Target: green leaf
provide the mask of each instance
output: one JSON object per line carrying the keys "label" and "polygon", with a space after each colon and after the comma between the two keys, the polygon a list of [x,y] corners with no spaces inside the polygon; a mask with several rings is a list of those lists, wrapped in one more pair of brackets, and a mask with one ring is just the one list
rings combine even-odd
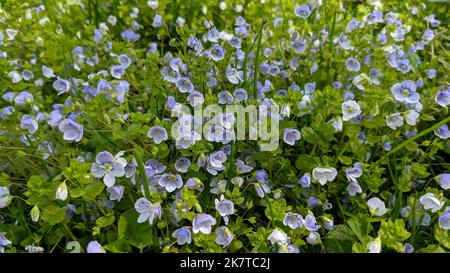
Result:
{"label": "green leaf", "polygon": [[405,224],[403,219],[396,219],[394,223],[392,220],[384,221],[381,222],[381,227],[378,233],[380,237],[383,244],[392,249],[400,253],[403,252],[403,244],[401,243],[410,237],[411,233],[405,229]]}
{"label": "green leaf", "polygon": [[323,244],[324,244],[326,248],[328,253],[348,253],[352,251],[352,242],[355,238],[352,237],[349,232],[348,228],[344,225],[336,225],[333,231],[328,234],[323,240]]}
{"label": "green leaf", "polygon": [[317,166],[318,162],[312,156],[305,154],[300,154],[295,163],[296,168],[304,172],[309,172],[314,168]]}
{"label": "green leaf", "polygon": [[96,197],[97,196],[101,193],[105,187],[104,183],[99,181],[99,182],[94,183],[89,185],[85,188],[85,193],[83,196],[84,199],[88,201],[94,201]]}
{"label": "green leaf", "polygon": [[118,239],[124,239],[128,242],[134,246],[138,248],[143,248],[149,246],[153,244],[153,232],[148,220],[141,224],[137,223],[139,215],[134,209],[130,209],[121,215],[118,222]]}
{"label": "green leaf", "polygon": [[358,239],[362,244],[366,244],[370,239],[368,236],[369,232],[371,228],[370,222],[370,218],[362,216],[360,217],[356,217],[348,220],[347,224],[353,233]]}
{"label": "green leaf", "polygon": [[65,208],[61,208],[57,206],[53,205],[50,205],[43,210],[43,215],[42,217],[43,221],[48,222],[50,225],[54,225],[63,221],[65,217],[66,213],[66,209]]}
{"label": "green leaf", "polygon": [[450,248],[450,239],[448,233],[448,231],[446,230],[441,229],[437,223],[434,228],[434,235],[437,241],[445,247],[448,248]]}
{"label": "green leaf", "polygon": [[312,144],[315,144],[319,139],[319,135],[310,127],[303,127],[301,130],[301,134],[303,139],[308,142]]}
{"label": "green leaf", "polygon": [[27,180],[27,185],[29,189],[36,190],[40,189],[45,185],[46,179],[46,178],[42,176],[32,175],[28,181]]}

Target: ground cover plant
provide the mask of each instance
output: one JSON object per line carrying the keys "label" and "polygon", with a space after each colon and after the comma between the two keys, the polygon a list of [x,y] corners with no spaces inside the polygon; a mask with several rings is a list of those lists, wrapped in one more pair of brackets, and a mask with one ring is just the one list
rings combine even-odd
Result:
{"label": "ground cover plant", "polygon": [[446,252],[450,250],[450,114],[449,1],[364,1],[332,0],[301,1],[267,0],[186,1],[62,0],[23,1],[4,0],[0,6],[0,252],[138,252],[227,252],[231,253],[268,252],[296,253],[343,252],[373,253],[382,252]]}

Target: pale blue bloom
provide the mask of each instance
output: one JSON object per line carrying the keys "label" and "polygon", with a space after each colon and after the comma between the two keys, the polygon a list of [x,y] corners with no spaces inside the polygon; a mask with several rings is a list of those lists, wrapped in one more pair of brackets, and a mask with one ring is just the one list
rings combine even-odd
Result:
{"label": "pale blue bloom", "polygon": [[28,115],[23,115],[21,119],[20,129],[27,129],[30,134],[34,134],[37,130],[38,128],[38,124],[36,120],[32,116]]}
{"label": "pale blue bloom", "polygon": [[442,107],[446,107],[446,106],[450,105],[450,87],[445,90],[443,89],[437,92],[435,97],[435,101],[438,105]]}
{"label": "pale blue bloom", "polygon": [[351,182],[347,187],[347,192],[348,192],[350,196],[354,196],[358,193],[362,193],[362,190],[360,186],[357,181],[353,181],[355,182]]}
{"label": "pale blue bloom", "polygon": [[172,237],[176,238],[179,245],[190,244],[192,240],[191,237],[191,233],[189,229],[187,228],[179,228],[172,233]]}
{"label": "pale blue bloom", "polygon": [[446,190],[449,189],[450,189],[450,173],[442,173],[444,174],[437,175],[435,178],[435,179],[442,188]]}
{"label": "pale blue bloom", "polygon": [[184,157],[182,157],[177,160],[176,160],[175,164],[175,168],[178,172],[182,172],[183,173],[187,172],[187,171],[191,164],[191,162],[188,158]]}
{"label": "pale blue bloom", "polygon": [[159,144],[164,141],[168,139],[168,136],[167,132],[165,128],[160,126],[154,126],[147,132],[147,136],[153,140],[156,144]]}
{"label": "pale blue bloom", "polygon": [[298,17],[305,19],[309,17],[311,14],[311,8],[306,4],[302,4],[304,5],[296,6],[294,10],[294,14]]}
{"label": "pale blue bloom", "polygon": [[102,178],[103,176],[103,181],[107,187],[112,187],[115,182],[115,177],[121,177],[125,175],[125,171],[124,169],[127,164],[126,160],[120,157],[123,153],[118,153],[115,157],[110,153],[106,151],[102,151],[96,155],[95,162],[91,166],[91,171],[92,175],[96,178]]}
{"label": "pale blue bloom", "polygon": [[312,213],[308,213],[305,218],[304,220],[304,224],[305,228],[309,231],[317,231],[320,227],[320,225],[317,225],[316,220],[316,219]]}
{"label": "pale blue bloom", "polygon": [[163,174],[159,179],[159,180],[158,184],[162,187],[168,192],[172,192],[176,189],[180,189],[183,185],[183,182],[181,176],[178,174]]}
{"label": "pale blue bloom", "polygon": [[176,85],[181,93],[191,93],[193,90],[194,92],[194,86],[193,84],[188,77],[181,77],[177,80]]}
{"label": "pale blue bloom", "polygon": [[220,200],[216,198],[215,201],[215,207],[216,209],[222,217],[224,217],[228,215],[234,214],[234,205],[232,201],[225,199],[224,200],[224,195],[221,195],[221,196]]}
{"label": "pale blue bloom", "polygon": [[400,127],[403,126],[404,122],[403,118],[400,113],[394,113],[386,116],[386,120],[387,126],[391,128],[392,130],[396,130]]}
{"label": "pale blue bloom", "polygon": [[145,197],[141,197],[136,201],[135,206],[136,211],[140,214],[140,215],[137,220],[138,223],[142,223],[148,220],[150,224],[151,226],[156,218],[162,219],[161,218],[161,208],[159,204],[157,203],[152,204],[152,203],[148,201]]}
{"label": "pale blue bloom", "polygon": [[347,168],[346,171],[346,176],[349,181],[357,182],[357,178],[361,177],[363,173],[362,169],[362,165],[360,162],[356,162],[352,168]]}
{"label": "pale blue bloom", "polygon": [[252,168],[254,167],[245,164],[242,160],[238,159],[236,161],[236,168],[239,174],[243,174],[248,172],[254,169]]}
{"label": "pale blue bloom", "polygon": [[140,35],[133,31],[134,30],[128,29],[121,33],[121,37],[125,40],[127,40],[131,42],[137,42],[138,39],[139,41]]}
{"label": "pale blue bloom", "polygon": [[294,145],[296,141],[300,139],[301,137],[300,131],[296,129],[285,129],[283,134],[283,138],[284,142],[292,146]]}
{"label": "pale blue bloom", "polygon": [[210,215],[208,214],[201,214],[194,218],[193,223],[193,232],[196,234],[200,232],[204,234],[210,234],[212,226],[216,224],[217,223],[215,219]]}
{"label": "pale blue bloom", "polygon": [[110,200],[113,201],[115,200],[119,202],[122,199],[124,191],[124,187],[119,185],[117,185],[107,188],[107,192],[110,193]]}
{"label": "pale blue bloom", "polygon": [[14,103],[18,106],[22,106],[28,103],[33,101],[33,95],[25,91],[21,91],[14,99]]}
{"label": "pale blue bloom", "polygon": [[83,127],[70,119],[66,119],[61,122],[60,122],[58,126],[59,130],[63,133],[63,139],[65,140],[78,142],[81,141],[83,134]]}
{"label": "pale blue bloom", "polygon": [[394,84],[391,89],[391,91],[397,101],[407,103],[415,103],[419,102],[420,96],[418,92],[416,90],[416,85],[413,81],[409,80],[402,81],[404,82]]}
{"label": "pale blue bloom", "polygon": [[286,226],[288,226],[292,229],[295,229],[303,227],[304,221],[303,217],[299,214],[297,213],[287,212],[283,220],[283,224]]}
{"label": "pale blue bloom", "polygon": [[299,179],[298,183],[304,188],[308,188],[310,186],[311,182],[311,178],[310,174],[307,173],[305,174]]}
{"label": "pale blue bloom", "polygon": [[5,208],[10,200],[10,192],[8,188],[1,186],[0,187],[0,208]]}
{"label": "pale blue bloom", "polygon": [[225,248],[231,243],[234,237],[230,230],[225,226],[220,226],[215,230],[216,234],[216,237],[215,242]]}
{"label": "pale blue bloom", "polygon": [[71,87],[71,83],[68,81],[61,78],[57,78],[53,83],[53,88],[58,91],[57,95],[60,95],[69,91]]}
{"label": "pale blue bloom", "polygon": [[434,130],[434,134],[438,137],[445,140],[446,139],[450,138],[450,132],[449,127],[445,124]]}
{"label": "pale blue bloom", "polygon": [[106,252],[103,248],[96,239],[95,241],[90,241],[88,244],[87,249],[87,253],[106,253]]}
{"label": "pale blue bloom", "polygon": [[444,213],[440,214],[439,218],[438,219],[439,227],[442,229],[446,230],[450,230],[450,212],[449,207],[447,207]]}
{"label": "pale blue bloom", "polygon": [[385,204],[382,200],[377,197],[374,197],[370,199],[367,201],[368,208],[369,206],[370,213],[376,216],[380,216],[384,215],[387,211]]}
{"label": "pale blue bloom", "polygon": [[152,27],[157,28],[161,27],[163,24],[161,14],[160,16],[157,12],[153,18]]}
{"label": "pale blue bloom", "polygon": [[225,53],[223,47],[218,44],[214,44],[211,49],[209,53],[210,58],[214,61],[216,62],[221,60],[224,59]]}
{"label": "pale blue bloom", "polygon": [[345,62],[345,64],[348,70],[351,71],[359,71],[361,66],[360,65],[359,61],[355,58],[348,58]]}

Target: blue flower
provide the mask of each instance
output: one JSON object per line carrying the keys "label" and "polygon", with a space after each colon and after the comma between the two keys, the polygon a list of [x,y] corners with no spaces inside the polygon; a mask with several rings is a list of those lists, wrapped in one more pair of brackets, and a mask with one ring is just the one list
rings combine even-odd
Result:
{"label": "blue flower", "polygon": [[71,83],[69,81],[59,78],[57,78],[53,83],[53,88],[58,91],[57,95],[60,95],[69,91],[71,87]]}
{"label": "blue flower", "polygon": [[30,134],[34,134],[37,130],[38,128],[38,124],[36,120],[34,118],[29,115],[23,115],[21,119],[20,129],[27,129]]}
{"label": "blue flower", "polygon": [[63,139],[65,140],[78,142],[81,141],[83,134],[83,127],[70,119],[66,119],[61,122],[60,122],[58,127],[59,129],[63,134]]}
{"label": "blue flower", "polygon": [[225,169],[224,163],[226,162],[227,158],[226,154],[222,151],[218,151],[213,153],[206,158],[206,167],[207,171],[213,175],[217,175],[217,172]]}
{"label": "blue flower", "polygon": [[193,232],[196,234],[200,232],[204,234],[210,234],[211,230],[211,227],[217,223],[216,221],[211,215],[207,214],[201,214],[194,218],[193,223]]}
{"label": "blue flower", "polygon": [[227,78],[229,82],[234,84],[238,84],[243,81],[243,72],[231,67],[229,64],[226,71]]}
{"label": "blue flower", "polygon": [[446,106],[450,105],[450,87],[446,89],[448,90],[441,90],[437,92],[435,98],[435,102],[442,107],[446,107]]}
{"label": "blue flower", "polygon": [[442,173],[444,174],[437,175],[435,178],[435,179],[443,189],[448,190],[446,189],[450,189],[450,173]]}
{"label": "blue flower", "polygon": [[190,178],[186,181],[186,185],[189,189],[194,190],[196,190],[203,191],[204,187],[203,183],[202,182],[199,178],[195,177],[194,178]]}
{"label": "blue flower", "polygon": [[342,119],[344,120],[342,121],[348,121],[356,117],[361,114],[361,110],[360,106],[356,101],[352,100],[348,100],[344,102],[343,102],[341,107],[342,109],[343,115]]}
{"label": "blue flower", "polygon": [[47,120],[47,123],[52,127],[58,126],[60,123],[62,119],[62,116],[59,110],[52,110],[54,111],[50,112],[49,117]]}
{"label": "blue flower", "polygon": [[216,209],[222,217],[229,215],[234,214],[234,205],[232,201],[225,199],[224,200],[224,195],[221,195],[221,197],[219,201],[216,197],[215,202],[215,207]]}
{"label": "blue flower", "polygon": [[434,130],[434,134],[438,137],[445,140],[446,139],[450,138],[450,132],[449,127],[445,124]]}
{"label": "blue flower", "polygon": [[157,13],[156,13],[153,20],[152,25],[154,28],[158,28],[162,26],[163,22],[162,21],[162,17]]}
{"label": "blue flower", "polygon": [[117,185],[107,188],[107,192],[110,193],[110,200],[112,201],[117,200],[118,202],[122,199],[124,191],[124,187],[119,185]]}
{"label": "blue flower", "polygon": [[156,218],[162,219],[161,218],[161,208],[159,204],[157,203],[152,204],[152,203],[148,201],[145,197],[141,197],[136,201],[135,206],[136,211],[140,214],[140,215],[137,220],[138,223],[142,223],[148,220],[150,224],[151,226]]}
{"label": "blue flower", "polygon": [[351,182],[347,187],[347,192],[348,192],[350,196],[354,196],[358,193],[362,193],[362,190],[359,184],[357,183],[359,182],[353,181],[355,182]]}
{"label": "blue flower", "polygon": [[396,69],[404,74],[408,73],[410,70],[411,69],[410,64],[408,59],[401,59],[403,60],[399,60],[397,63]]}
{"label": "blue flower", "polygon": [[140,35],[136,33],[132,30],[131,29],[127,29],[121,33],[121,37],[125,40],[127,40],[131,42],[135,42],[139,40],[140,36]]}
{"label": "blue flower", "polygon": [[305,218],[304,220],[304,224],[305,228],[309,231],[317,231],[320,227],[320,225],[317,225],[316,220],[316,219],[312,213],[308,213]]}
{"label": "blue flower", "polygon": [[237,159],[236,162],[236,168],[239,174],[243,174],[251,171],[252,169],[253,171],[253,167],[245,164],[241,159]]}
{"label": "blue flower", "polygon": [[275,228],[271,234],[269,235],[267,239],[271,242],[272,245],[276,244],[281,245],[285,245],[289,243],[290,243],[290,239],[284,231],[278,228]]}
{"label": "blue flower", "polygon": [[101,43],[104,37],[104,36],[101,31],[100,29],[94,29],[94,33],[93,38],[96,44],[97,42],[97,44]]}
{"label": "blue flower", "polygon": [[396,130],[404,124],[404,122],[403,118],[400,113],[394,113],[386,116],[386,120],[387,126],[394,130]]}
{"label": "blue flower", "polygon": [[292,41],[291,46],[295,52],[299,53],[303,53],[306,49],[307,47],[305,42],[301,40],[297,40],[293,42]]}
{"label": "blue flower", "polygon": [[181,93],[191,93],[193,90],[194,92],[194,86],[188,77],[181,77],[177,80],[176,85]]}
{"label": "blue flower", "polygon": [[223,47],[218,44],[214,44],[211,49],[209,53],[209,57],[214,61],[216,62],[221,60],[224,59],[225,53]]}
{"label": "blue flower", "polygon": [[355,58],[348,58],[345,62],[345,64],[348,70],[351,71],[359,71],[360,69],[360,65],[359,61]]}
{"label": "blue flower", "polygon": [[345,31],[346,32],[348,33],[353,31],[357,29],[359,26],[359,25],[358,21],[354,18],[352,18],[347,24]]}
{"label": "blue flower", "polygon": [[358,162],[354,164],[354,167],[346,169],[346,176],[349,181],[357,182],[357,178],[361,177],[363,173],[362,168],[361,169],[362,165],[360,162]]}
{"label": "blue flower", "polygon": [[448,208],[450,207],[447,207],[444,213],[440,214],[438,219],[439,227],[442,229],[446,230],[450,230],[450,210]]}
{"label": "blue flower", "polygon": [[414,252],[414,248],[411,244],[407,243],[405,243],[404,246],[404,253],[412,253]]}
{"label": "blue flower", "polygon": [[174,70],[169,66],[165,66],[167,67],[163,67],[161,71],[164,80],[169,82],[172,83],[176,83],[178,80],[180,76],[178,71]]}
{"label": "blue flower", "polygon": [[179,189],[183,186],[183,182],[181,176],[178,174],[164,174],[159,178],[159,182],[158,182],[161,187],[165,188],[166,191],[170,193],[171,192],[178,188]]}
{"label": "blue flower", "polygon": [[95,241],[90,241],[88,244],[87,249],[87,253],[106,253],[106,252],[103,248],[96,239]]}
{"label": "blue flower", "polygon": [[0,232],[0,253],[3,253],[3,248],[4,246],[11,245],[11,241],[6,238],[5,234]]}
{"label": "blue flower", "polygon": [[127,164],[126,160],[120,157],[123,153],[119,153],[113,158],[112,154],[106,151],[102,151],[96,155],[95,162],[91,166],[91,172],[94,177],[99,178],[103,177],[103,181],[107,187],[112,187],[115,182],[115,177],[121,177],[125,175],[125,171],[124,169]]}
{"label": "blue flower", "polygon": [[195,91],[191,91],[187,98],[187,99],[192,107],[196,107],[197,105],[205,103],[204,102],[204,97],[202,93]]}
{"label": "blue flower", "polygon": [[7,187],[0,186],[0,208],[2,208],[6,207],[10,200],[10,193]]}
{"label": "blue flower", "polygon": [[370,213],[376,216],[380,216],[384,215],[387,211],[385,204],[382,200],[377,197],[373,197],[367,201],[367,205],[369,208]]}
{"label": "blue flower", "polygon": [[297,213],[287,212],[283,220],[283,224],[286,226],[288,226],[292,229],[295,229],[303,227],[304,221],[303,217],[299,214]]}
{"label": "blue flower", "polygon": [[313,207],[317,207],[319,205],[320,201],[320,200],[312,196],[311,196],[309,197],[308,198],[308,206]]}
{"label": "blue flower", "polygon": [[284,142],[292,146],[294,145],[296,141],[300,139],[301,137],[300,131],[296,129],[285,129],[283,134],[283,138]]}
{"label": "blue flower", "polygon": [[409,80],[402,81],[404,82],[394,84],[391,88],[391,91],[397,101],[401,102],[414,104],[415,103],[419,102],[420,98],[419,92],[418,94],[416,90],[416,85],[413,81]]}
{"label": "blue flower", "polygon": [[223,91],[219,93],[218,94],[217,96],[219,100],[219,104],[232,104],[234,99],[232,95],[227,91]]}
{"label": "blue flower", "polygon": [[225,226],[220,226],[215,230],[216,234],[216,237],[215,242],[220,245],[224,248],[226,247],[230,244],[234,237],[230,230]]}
{"label": "blue flower", "polygon": [[177,160],[176,160],[175,164],[175,168],[178,172],[182,172],[183,173],[187,172],[187,171],[191,164],[191,162],[188,158],[184,157],[182,157]]}
{"label": "blue flower", "polygon": [[179,228],[172,233],[172,237],[176,238],[179,245],[190,244],[191,242],[191,233],[189,229],[187,228]]}
{"label": "blue flower", "polygon": [[311,14],[311,10],[309,6],[310,5],[304,4],[300,6],[296,6],[294,10],[294,14],[298,17],[305,19],[309,17]]}
{"label": "blue flower", "polygon": [[298,183],[304,188],[308,188],[310,186],[311,182],[311,178],[310,174],[307,173],[305,174],[299,179]]}
{"label": "blue flower", "polygon": [[14,103],[18,106],[22,106],[33,101],[33,95],[25,91],[21,91],[14,99]]}
{"label": "blue flower", "polygon": [[159,144],[164,141],[168,139],[168,135],[166,129],[160,126],[154,126],[147,132],[147,136],[153,140],[156,144]]}

